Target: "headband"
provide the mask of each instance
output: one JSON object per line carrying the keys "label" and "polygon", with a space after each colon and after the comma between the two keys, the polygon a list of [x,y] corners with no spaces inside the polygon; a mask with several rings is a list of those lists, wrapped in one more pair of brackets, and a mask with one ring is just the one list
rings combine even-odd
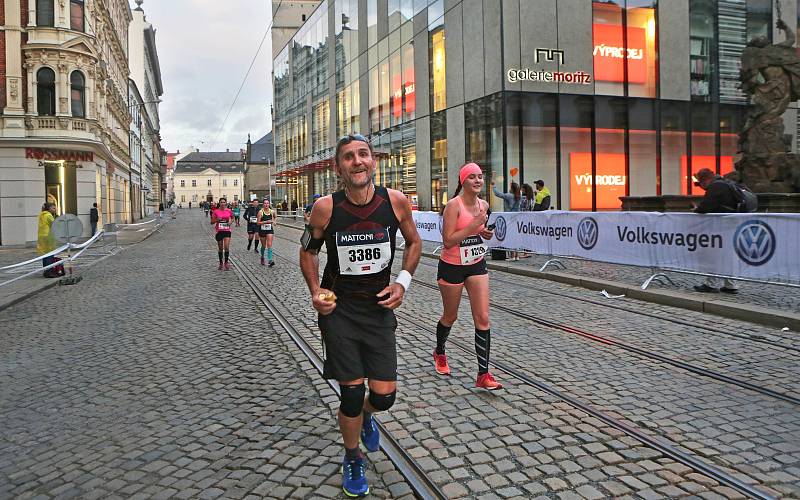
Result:
{"label": "headband", "polygon": [[459,180],[462,185],[466,179],[469,175],[476,174],[482,174],[482,170],[477,164],[473,163],[468,163],[461,168],[459,174]]}

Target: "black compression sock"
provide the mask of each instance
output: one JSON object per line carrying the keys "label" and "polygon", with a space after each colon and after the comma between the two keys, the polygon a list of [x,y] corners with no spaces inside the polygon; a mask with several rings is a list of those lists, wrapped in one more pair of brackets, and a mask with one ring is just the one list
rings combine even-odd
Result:
{"label": "black compression sock", "polygon": [[224,254],[224,259],[225,263],[228,263],[229,259],[229,251],[225,251]]}
{"label": "black compression sock", "polygon": [[254,249],[257,250],[258,250],[259,244],[259,240],[254,240],[255,242]]}
{"label": "black compression sock", "polygon": [[345,454],[347,459],[349,460],[353,460],[363,456],[363,455],[359,447],[358,446],[355,448],[351,449],[345,448]]}
{"label": "black compression sock", "polygon": [[480,330],[476,328],[475,331],[475,346],[478,363],[478,374],[480,375],[488,372],[490,345],[490,330]]}
{"label": "black compression sock", "polygon": [[452,325],[449,327],[444,325],[439,321],[436,328],[436,353],[440,355],[445,354],[445,344],[450,332]]}
{"label": "black compression sock", "polygon": [[223,253],[222,251],[218,251],[218,256],[220,264],[224,263],[223,262]]}
{"label": "black compression sock", "polygon": [[247,250],[250,250],[252,245],[253,240],[248,240]]}

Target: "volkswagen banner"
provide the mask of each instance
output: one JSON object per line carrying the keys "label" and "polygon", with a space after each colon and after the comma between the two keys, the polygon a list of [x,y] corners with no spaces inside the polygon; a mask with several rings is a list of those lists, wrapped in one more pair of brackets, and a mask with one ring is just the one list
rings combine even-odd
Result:
{"label": "volkswagen banner", "polygon": [[[547,211],[535,212],[492,213],[489,221],[496,224],[495,237],[487,242],[490,247],[525,251],[545,255],[575,257],[604,262],[708,273],[755,279],[800,283],[800,214],[715,214],[628,212],[587,212]],[[420,228],[421,221],[438,221],[438,214],[430,212],[414,213],[422,239],[441,242],[441,233],[428,226]]]}

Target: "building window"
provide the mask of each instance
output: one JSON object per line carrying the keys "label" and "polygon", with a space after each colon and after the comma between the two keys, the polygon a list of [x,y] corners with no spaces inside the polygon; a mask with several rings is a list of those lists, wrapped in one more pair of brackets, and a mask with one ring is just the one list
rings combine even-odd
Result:
{"label": "building window", "polygon": [[192,181],[192,187],[197,187],[196,181],[194,178]]}
{"label": "building window", "polygon": [[234,179],[233,184],[234,186],[238,186],[238,179]]}
{"label": "building window", "polygon": [[210,187],[212,186],[212,181],[211,179],[207,179],[207,186]]}
{"label": "building window", "polygon": [[56,101],[55,78],[55,72],[51,69],[46,67],[40,69],[37,73],[37,111],[39,116],[55,116],[56,112]]}
{"label": "building window", "polygon": [[78,71],[74,71],[71,75],[70,79],[71,89],[71,106],[72,116],[75,117],[85,118],[85,77]]}
{"label": "building window", "polygon": [[431,115],[431,158],[430,167],[431,171],[430,175],[431,179],[431,209],[435,211],[440,211],[448,201],[448,195],[447,134],[446,112],[442,111]]}
{"label": "building window", "polygon": [[181,180],[180,183],[180,187],[183,187],[181,188],[185,187],[185,180]]}
{"label": "building window", "polygon": [[[223,179],[222,183],[223,185],[223,187],[227,187],[228,183],[227,179]],[[210,184],[210,179],[209,181],[209,186]]]}
{"label": "building window", "polygon": [[36,20],[37,26],[44,27],[54,27],[54,0],[36,0]]}
{"label": "building window", "polygon": [[192,194],[192,200],[193,202],[197,202],[198,198],[198,195],[194,194],[193,196]]}
{"label": "building window", "polygon": [[656,43],[656,20],[654,0],[638,0],[625,2],[621,0],[600,1],[593,2],[593,52],[595,87],[597,94],[644,97],[655,97],[658,54]]}
{"label": "building window", "polygon": [[443,27],[431,33],[430,37],[431,57],[431,87],[432,111],[436,112],[446,108],[446,74],[445,51],[445,32]]}
{"label": "building window", "polygon": [[181,195],[181,202],[186,202],[186,197],[185,195]]}
{"label": "building window", "polygon": [[84,0],[70,0],[70,27],[72,30],[84,32],[85,31],[84,12]]}

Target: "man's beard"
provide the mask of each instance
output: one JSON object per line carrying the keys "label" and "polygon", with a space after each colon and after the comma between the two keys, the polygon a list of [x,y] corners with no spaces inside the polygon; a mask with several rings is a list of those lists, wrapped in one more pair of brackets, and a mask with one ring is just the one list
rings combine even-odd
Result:
{"label": "man's beard", "polygon": [[358,183],[354,182],[353,177],[349,174],[342,177],[343,184],[347,187],[351,189],[356,188],[361,188],[369,185],[374,183],[374,178],[375,174],[374,169],[365,179],[363,182]]}

